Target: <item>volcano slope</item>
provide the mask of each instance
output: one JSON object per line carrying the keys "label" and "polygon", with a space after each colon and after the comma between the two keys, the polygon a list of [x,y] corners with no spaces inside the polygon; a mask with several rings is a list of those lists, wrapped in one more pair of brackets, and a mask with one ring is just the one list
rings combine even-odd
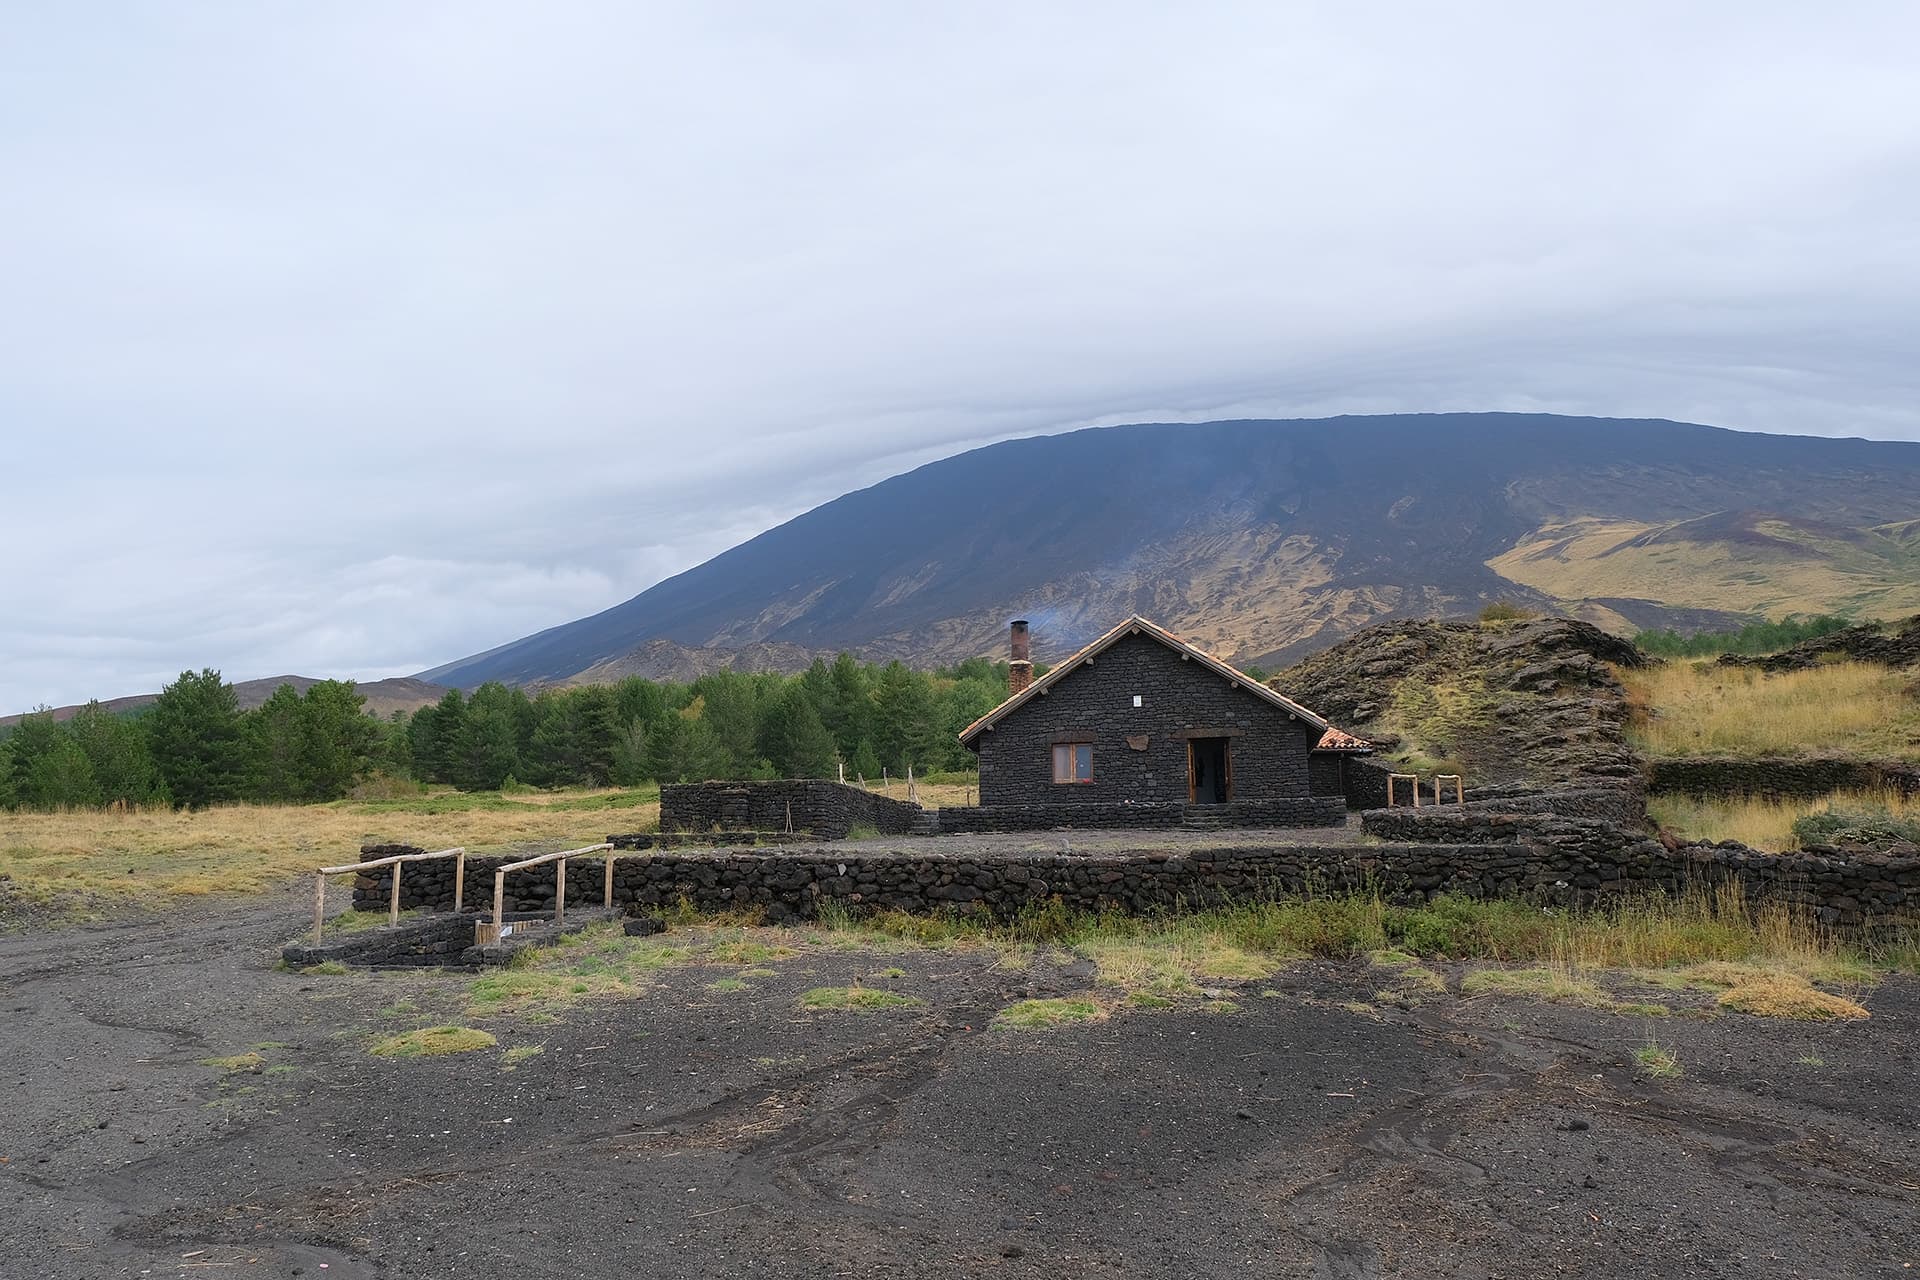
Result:
{"label": "volcano slope", "polygon": [[[428,972],[311,974],[276,971],[269,956],[301,923],[300,896],[270,901],[195,907],[171,917],[0,938],[0,999],[9,1099],[0,1119],[0,1271],[50,1280],[127,1276],[532,1277],[1252,1276],[1257,1277],[1902,1276],[1920,1259],[1920,1183],[1914,1175],[1920,979],[1894,975],[1864,995],[1871,1019],[1817,1024],[1763,1021],[1675,993],[1662,1019],[1497,994],[1463,996],[1459,971],[1439,964],[1418,999],[1380,993],[1400,978],[1366,962],[1301,961],[1160,1006],[1117,1000],[1092,959],[1056,952],[1017,966],[993,948],[924,948],[801,930],[700,931],[630,941],[640,979],[621,996],[553,990],[537,1001],[520,970],[488,979]],[[448,1056],[373,1057],[368,1050],[393,1033],[467,1022],[497,1042]],[[999,1016],[1036,998],[1083,1020],[1015,1030]],[[821,990],[884,992],[869,1012],[810,1007]],[[1680,1074],[1649,1075],[1642,1060],[1677,1062]]]}

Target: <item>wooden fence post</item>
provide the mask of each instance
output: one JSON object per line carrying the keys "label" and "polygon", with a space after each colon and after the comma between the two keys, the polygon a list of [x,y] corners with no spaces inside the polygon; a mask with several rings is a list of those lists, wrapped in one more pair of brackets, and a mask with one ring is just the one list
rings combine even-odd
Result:
{"label": "wooden fence post", "polygon": [[316,874],[315,887],[313,943],[317,946],[321,941],[324,923],[326,877],[322,874]]}
{"label": "wooden fence post", "polygon": [[391,869],[392,875],[390,891],[389,918],[389,925],[397,925],[400,906],[402,862],[395,859]]}
{"label": "wooden fence post", "polygon": [[566,883],[567,859],[563,857],[557,861],[555,922],[556,926],[564,922]]}
{"label": "wooden fence post", "polygon": [[604,889],[603,906],[610,909],[613,905],[614,885],[614,855],[610,849],[605,858],[604,877]]}

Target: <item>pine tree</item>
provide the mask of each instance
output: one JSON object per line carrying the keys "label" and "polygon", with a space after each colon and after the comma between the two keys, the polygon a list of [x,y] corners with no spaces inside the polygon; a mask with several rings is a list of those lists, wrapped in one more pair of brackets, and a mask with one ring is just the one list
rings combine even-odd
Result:
{"label": "pine tree", "polygon": [[909,670],[896,660],[882,670],[875,686],[873,701],[876,743],[882,763],[897,773],[911,765],[924,771],[932,751],[932,743],[935,733],[932,697],[927,677]]}
{"label": "pine tree", "polygon": [[571,696],[578,737],[579,781],[591,786],[606,786],[613,780],[616,747],[620,734],[617,703],[613,690],[605,686],[587,686],[574,692]]}
{"label": "pine tree", "polygon": [[302,799],[318,803],[345,797],[374,768],[374,756],[382,738],[382,725],[364,713],[365,700],[351,681],[326,680],[310,686],[303,699],[299,767]]}
{"label": "pine tree", "polygon": [[294,804],[304,799],[306,789],[302,772],[302,743],[305,732],[303,701],[291,683],[282,683],[260,707],[245,715],[247,768],[244,794],[250,799],[262,803]]}
{"label": "pine tree", "polygon": [[467,706],[464,694],[458,689],[450,689],[431,711],[424,710],[416,715],[416,724],[422,714],[427,716],[427,731],[414,740],[414,755],[423,780],[446,784],[457,784],[460,767],[460,754],[466,726]]}
{"label": "pine tree", "polygon": [[517,709],[510,691],[497,682],[489,682],[479,687],[466,707],[464,721],[457,744],[454,785],[464,791],[498,790],[508,778],[516,776],[519,766]]}
{"label": "pine tree", "polygon": [[48,749],[33,759],[20,786],[20,800],[26,807],[43,810],[96,807],[101,803],[100,792],[87,756],[70,734],[62,731],[55,734]]}
{"label": "pine tree", "polygon": [[792,778],[821,778],[835,776],[837,752],[833,737],[826,728],[801,682],[795,680],[769,713],[763,738],[763,749],[777,776]]}
{"label": "pine tree", "polygon": [[66,727],[87,757],[103,804],[152,805],[166,802],[165,790],[153,762],[145,732],[132,719],[106,711],[97,701],[89,702]]}
{"label": "pine tree", "polygon": [[730,754],[714,734],[703,717],[684,719],[673,737],[667,772],[673,781],[694,782],[723,779],[736,773]]}
{"label": "pine tree", "polygon": [[612,782],[617,786],[632,787],[640,785],[651,776],[649,769],[649,751],[652,736],[646,722],[638,717],[628,721],[617,736],[614,747]]}
{"label": "pine tree", "polygon": [[871,682],[868,672],[849,653],[841,652],[830,669],[831,696],[818,705],[823,720],[844,754],[851,757],[862,740],[871,738],[873,726],[872,719]]}
{"label": "pine tree", "polygon": [[240,790],[244,760],[243,727],[233,688],[223,681],[219,672],[210,668],[197,673],[188,671],[164,688],[145,719],[153,760],[175,805],[195,809],[236,799]]}

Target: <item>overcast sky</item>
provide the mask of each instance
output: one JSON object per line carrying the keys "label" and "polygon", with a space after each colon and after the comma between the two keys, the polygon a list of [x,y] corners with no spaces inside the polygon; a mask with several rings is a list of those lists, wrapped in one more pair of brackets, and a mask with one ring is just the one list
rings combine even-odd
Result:
{"label": "overcast sky", "polygon": [[218,666],[230,677],[406,674],[605,607],[837,493],[992,438],[1105,422],[1363,411],[1529,409],[1681,418],[1749,429],[1920,439],[1920,4],[1291,4],[372,3],[76,3],[10,6],[0,53],[0,712],[155,689],[185,667]]}

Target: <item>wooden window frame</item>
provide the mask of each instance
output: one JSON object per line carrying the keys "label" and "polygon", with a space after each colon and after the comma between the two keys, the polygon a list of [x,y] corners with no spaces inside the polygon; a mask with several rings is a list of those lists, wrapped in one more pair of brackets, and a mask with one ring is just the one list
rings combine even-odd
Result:
{"label": "wooden window frame", "polygon": [[[1083,741],[1071,743],[1057,743],[1052,746],[1052,760],[1053,780],[1056,785],[1090,785],[1094,782],[1093,765],[1093,748],[1091,743]],[[1086,776],[1079,776],[1080,752],[1085,752]],[[1065,777],[1062,768],[1063,758],[1066,764]]]}

